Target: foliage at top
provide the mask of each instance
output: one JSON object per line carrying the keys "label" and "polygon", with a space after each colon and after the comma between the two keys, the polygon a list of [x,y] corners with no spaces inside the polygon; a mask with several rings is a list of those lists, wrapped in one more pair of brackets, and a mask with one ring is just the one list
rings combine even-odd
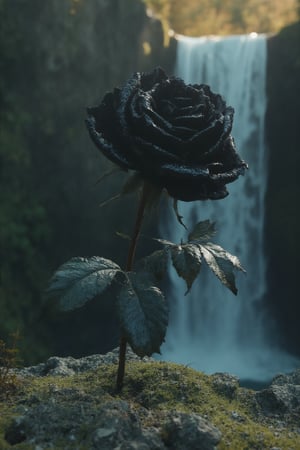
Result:
{"label": "foliage at top", "polygon": [[283,27],[297,20],[299,4],[296,0],[287,0],[283,2],[280,0],[269,0],[265,1],[257,0],[188,0],[184,2],[180,0],[144,0],[148,7],[156,13],[159,18],[163,17],[164,20],[168,22],[170,28],[177,33],[192,36],[209,35],[214,34],[219,35],[240,34],[253,32],[264,33],[278,32]]}

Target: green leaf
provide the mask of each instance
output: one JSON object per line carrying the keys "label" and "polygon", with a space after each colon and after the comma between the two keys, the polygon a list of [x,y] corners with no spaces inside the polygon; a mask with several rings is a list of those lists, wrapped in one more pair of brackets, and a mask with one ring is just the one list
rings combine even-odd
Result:
{"label": "green leaf", "polygon": [[191,242],[193,241],[204,242],[208,241],[210,238],[216,234],[215,225],[215,223],[212,223],[208,220],[207,220],[199,222],[194,229],[188,236],[188,241]]}
{"label": "green leaf", "polygon": [[146,272],[153,276],[157,281],[161,281],[167,271],[168,255],[167,248],[162,250],[158,250],[154,252],[140,261],[139,264],[138,270]]}
{"label": "green leaf", "polygon": [[112,261],[98,256],[94,256],[90,258],[75,257],[70,260],[59,267],[50,281],[49,287],[46,292],[50,296],[60,296],[60,306],[62,310],[71,310],[83,306],[85,303],[104,291],[111,283],[117,273],[121,271],[120,267]]}
{"label": "green leaf", "polygon": [[211,243],[209,243],[205,245],[199,245],[203,257],[210,268],[224,285],[227,287],[236,295],[238,291],[236,287],[235,281],[234,268],[245,272],[239,261],[237,257],[227,252],[221,247]]}
{"label": "green leaf", "polygon": [[244,268],[242,266],[237,256],[233,255],[226,251],[220,246],[210,242],[205,245],[205,246],[211,253],[215,255],[216,258],[221,259],[227,260],[231,263],[233,267],[245,273],[246,272]]}
{"label": "green leaf", "polygon": [[133,272],[125,274],[126,279],[119,293],[117,300],[117,306],[122,329],[125,336],[135,353],[140,356],[151,356],[154,352],[159,353],[161,345],[164,339],[168,322],[168,308],[162,293],[157,287],[151,285],[151,280],[144,275],[142,276]]}
{"label": "green leaf", "polygon": [[209,219],[198,223],[188,237],[188,242],[177,245],[169,241],[161,239],[154,239],[166,247],[164,248],[171,253],[172,262],[179,276],[183,278],[187,285],[187,290],[186,295],[190,291],[191,287],[201,268],[202,257],[221,282],[236,295],[237,291],[235,280],[234,269],[245,272],[238,258],[226,251],[221,247],[211,242],[207,242],[215,233],[215,224],[210,222]]}
{"label": "green leaf", "polygon": [[170,247],[172,261],[175,268],[179,276],[183,278],[187,285],[187,290],[185,295],[189,292],[195,279],[199,273],[201,266],[201,261],[202,257],[201,252],[198,246],[199,245],[187,244]]}

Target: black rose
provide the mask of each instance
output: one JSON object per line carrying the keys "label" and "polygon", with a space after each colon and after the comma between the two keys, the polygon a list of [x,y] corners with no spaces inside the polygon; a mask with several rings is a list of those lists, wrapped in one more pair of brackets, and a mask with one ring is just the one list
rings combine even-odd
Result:
{"label": "black rose", "polygon": [[122,168],[137,171],[142,177],[158,187],[166,189],[170,195],[176,199],[186,201],[213,199],[221,199],[228,195],[226,184],[234,181],[242,174],[247,166],[237,153],[231,133],[234,111],[232,107],[228,107],[220,95],[212,93],[208,85],[186,85],[182,79],[167,76],[161,68],[156,68],[150,73],[135,73],[122,88],[106,94],[100,106],[88,108],[87,126],[92,139],[104,155]]}

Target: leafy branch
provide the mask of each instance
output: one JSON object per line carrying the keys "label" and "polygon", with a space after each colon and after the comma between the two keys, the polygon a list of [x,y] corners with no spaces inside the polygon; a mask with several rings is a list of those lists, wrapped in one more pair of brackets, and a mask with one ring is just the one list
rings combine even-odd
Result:
{"label": "leafy branch", "polygon": [[196,278],[199,275],[202,265],[203,260],[222,283],[236,295],[238,291],[235,282],[235,277],[234,270],[238,270],[245,272],[238,258],[226,251],[220,246],[209,241],[216,234],[215,225],[208,220],[198,222],[193,231],[189,233],[187,242],[179,244],[175,244],[166,240],[160,239],[155,239],[164,246],[164,250],[156,252],[145,258],[144,266],[149,268],[152,272],[162,274],[162,261],[166,262],[167,255],[171,255],[171,261],[179,277],[183,278],[186,282],[187,288],[186,294],[189,292]]}
{"label": "leafy branch", "polygon": [[[178,244],[162,239],[155,239],[164,247],[139,261],[136,271],[132,271],[133,261],[137,237],[139,233],[140,225],[136,227],[130,248],[126,270],[122,270],[119,265],[110,260],[97,256],[88,258],[76,257],[63,264],[52,277],[47,293],[50,297],[55,296],[60,298],[60,308],[65,311],[81,307],[91,300],[100,295],[104,296],[107,291],[114,289],[115,310],[119,321],[126,353],[126,341],[130,344],[134,352],[141,357],[160,352],[160,347],[164,340],[168,323],[168,306],[163,294],[156,284],[162,280],[168,269],[169,261],[173,265],[179,277],[183,278],[187,286],[186,294],[189,292],[196,278],[199,274],[204,261],[222,283],[235,294],[237,294],[234,270],[244,271],[237,257],[210,241],[216,232],[214,224],[207,220],[198,223],[193,230],[189,233],[187,242]],[[121,389],[125,366],[122,364],[118,379],[118,388]]]}
{"label": "leafy branch", "polygon": [[60,308],[64,311],[72,310],[84,306],[90,300],[103,293],[111,284],[118,271],[121,272],[121,268],[112,261],[98,256],[94,256],[89,258],[75,257],[70,260],[59,267],[50,281],[50,285],[46,292],[49,297],[60,297]]}
{"label": "leafy branch", "polygon": [[168,322],[168,308],[164,297],[160,289],[151,283],[152,280],[144,273],[141,274],[132,272],[122,273],[121,288],[117,297],[117,310],[119,317],[121,328],[127,340],[136,354],[141,357],[146,356],[150,356],[154,353],[159,353],[161,345],[164,339]]}

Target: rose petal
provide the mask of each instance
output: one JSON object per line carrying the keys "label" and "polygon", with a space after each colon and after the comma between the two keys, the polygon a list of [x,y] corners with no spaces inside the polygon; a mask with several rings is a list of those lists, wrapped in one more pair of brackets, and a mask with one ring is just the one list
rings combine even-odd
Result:
{"label": "rose petal", "polygon": [[235,180],[246,170],[247,166],[237,153],[231,133],[234,110],[227,106],[220,94],[214,94],[207,85],[200,84],[186,85],[183,80],[175,77],[169,78],[160,67],[149,73],[135,73],[122,88],[106,95],[99,107],[89,109],[87,124],[91,137],[101,151],[111,160],[126,169],[132,169],[140,173],[143,178],[148,179],[161,188],[167,189],[170,195],[177,199],[187,201],[224,198],[228,193],[225,185]]}
{"label": "rose petal", "polygon": [[212,182],[208,179],[200,176],[193,179],[185,180],[177,179],[173,177],[169,179],[165,177],[163,178],[164,187],[168,192],[170,196],[179,200],[186,201],[207,200],[209,199],[214,200],[225,198],[228,194],[225,184]]}
{"label": "rose petal", "polygon": [[116,148],[115,145],[105,139],[101,133],[96,130],[96,121],[93,116],[89,116],[86,120],[86,124],[90,135],[93,141],[96,145],[106,157],[119,166],[124,169],[128,169],[133,168],[131,162],[126,157],[122,148]]}
{"label": "rose petal", "polygon": [[161,83],[168,79],[168,77],[164,71],[161,67],[157,67],[151,72],[144,72],[142,73],[140,78],[141,88],[142,90],[147,91],[152,90],[154,86],[158,83]]}
{"label": "rose petal", "polygon": [[168,192],[170,196],[178,200],[188,202],[200,200],[202,201],[207,200],[219,200],[227,197],[229,193],[224,185],[217,186],[213,184],[212,186],[207,182],[203,183],[199,182],[186,185],[181,185],[177,184],[172,181],[172,182],[166,184],[165,188]]}
{"label": "rose petal", "polygon": [[245,161],[242,160],[236,151],[234,140],[231,135],[225,141],[221,151],[219,152],[218,159],[223,165],[226,171],[228,171],[236,168],[240,170],[240,174],[244,174],[245,170],[249,167],[248,166]]}
{"label": "rose petal", "polygon": [[218,160],[216,156],[229,136],[231,131],[234,111],[233,108],[228,107],[224,116],[220,117],[215,120],[205,129],[194,135],[189,142],[190,147],[189,158],[198,163],[202,162],[205,163],[209,163]]}
{"label": "rose petal", "polygon": [[152,143],[162,148],[167,151],[170,149],[176,153],[182,152],[182,140],[188,140],[194,132],[186,128],[180,127],[175,127],[153,110],[151,99],[148,93],[143,93],[137,92],[133,97],[130,107],[131,116],[130,125],[133,136],[142,137],[143,141],[148,139]]}
{"label": "rose petal", "polygon": [[153,172],[157,167],[164,163],[175,162],[181,165],[181,159],[175,154],[170,152],[159,146],[149,142],[141,137],[136,137],[135,140],[136,144],[132,149],[139,162],[139,170],[146,172]]}
{"label": "rose petal", "polygon": [[240,160],[240,166],[224,172],[216,174],[209,167],[181,165],[175,163],[171,164],[166,164],[160,167],[159,176],[163,181],[163,185],[168,191],[171,196],[180,200],[189,201],[209,199],[221,199],[228,195],[228,193],[225,185],[234,181],[243,173],[247,167],[246,163]]}
{"label": "rose petal", "polygon": [[128,125],[127,111],[130,106],[130,101],[136,91],[140,88],[141,82],[141,73],[135,73],[127,82],[120,92],[120,100],[119,104],[117,108],[117,112],[116,116],[119,122],[122,132],[123,136],[131,139],[131,133],[130,129]]}

